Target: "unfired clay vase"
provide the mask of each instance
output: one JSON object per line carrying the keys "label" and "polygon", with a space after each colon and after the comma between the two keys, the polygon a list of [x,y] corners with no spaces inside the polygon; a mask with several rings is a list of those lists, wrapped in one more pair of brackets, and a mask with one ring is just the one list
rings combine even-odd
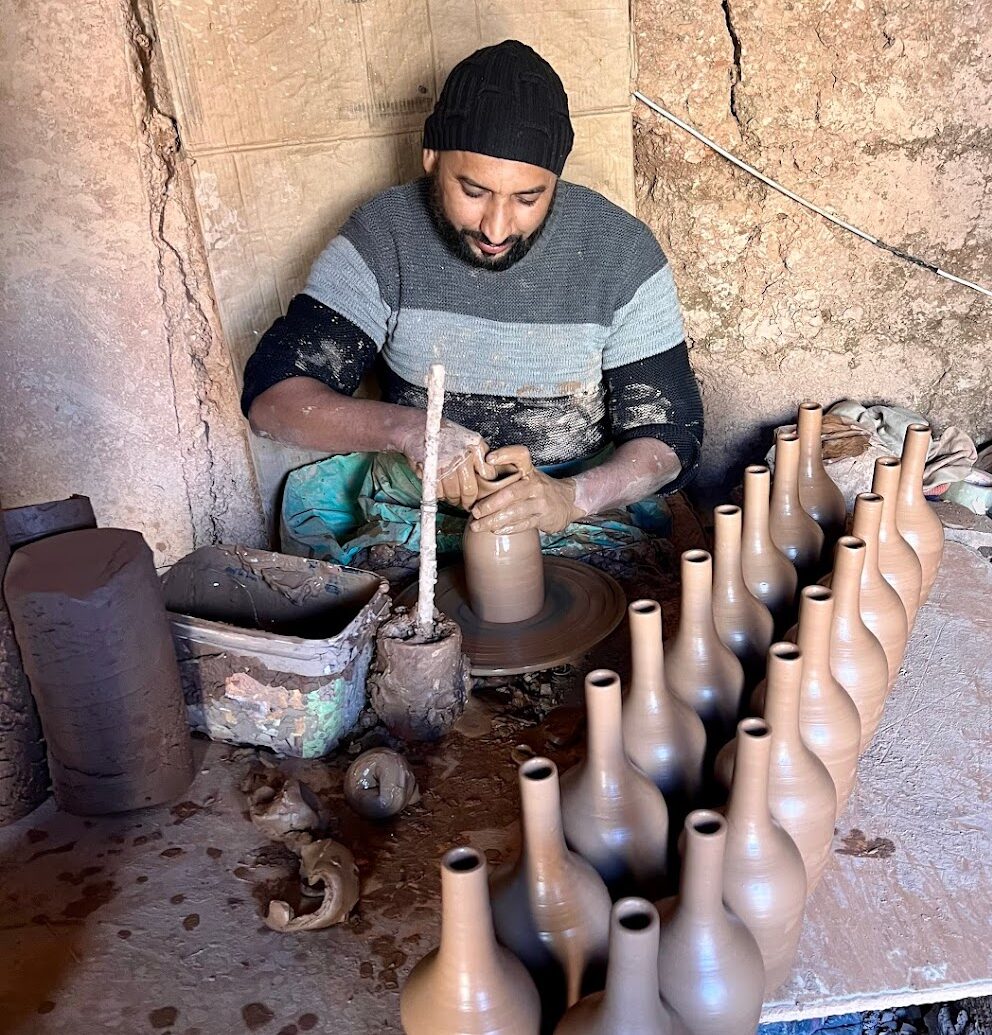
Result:
{"label": "unfired clay vase", "polygon": [[915,552],[899,531],[896,518],[901,462],[897,457],[879,457],[875,463],[872,491],[883,498],[882,517],[879,532],[878,557],[879,568],[883,576],[899,595],[907,614],[908,626],[911,631],[919,605],[922,586],[922,568]]}
{"label": "unfired clay vase", "polygon": [[492,882],[492,911],[497,938],[528,967],[542,991],[552,986],[558,1010],[574,1004],[580,997],[583,978],[589,968],[605,969],[608,949],[611,900],[603,880],[589,863],[567,848],[563,836],[557,766],[546,757],[527,759],[518,769],[522,809],[522,845],[517,864],[495,875]]}
{"label": "unfired clay vase", "polygon": [[670,1035],[672,1027],[671,1019],[661,1000],[658,985],[659,920],[655,907],[643,898],[623,898],[613,907],[609,943],[609,963],[605,990],[586,997],[569,1011],[554,1030],[554,1035]]}
{"label": "unfired clay vase", "polygon": [[820,525],[824,532],[828,549],[844,532],[846,523],[846,506],[842,492],[823,467],[821,434],[823,413],[820,404],[813,402],[803,402],[799,408],[797,418],[797,432],[800,442],[799,497],[804,510]]}
{"label": "unfired clay vase", "polygon": [[742,701],[744,678],[742,666],[732,651],[720,640],[714,623],[712,601],[712,561],[709,552],[697,549],[683,552],[681,559],[681,616],[676,636],[666,647],[664,662],[665,677],[670,690],[681,700],[692,707],[702,720],[706,728],[711,753],[733,736]]}
{"label": "unfired clay vase", "polygon": [[776,438],[775,469],[772,486],[769,517],[769,530],[773,542],[789,559],[797,571],[801,585],[813,580],[819,567],[824,541],[823,531],[801,506],[798,488],[800,445],[798,435],[793,433],[779,433]]}
{"label": "unfired clay vase", "polygon": [[510,534],[495,534],[484,530],[472,531],[466,526],[463,544],[466,583],[471,609],[483,621],[501,624],[521,622],[536,615],[543,608],[545,596],[543,561],[540,546],[540,534],[536,529]]}
{"label": "unfired clay vase", "polygon": [[872,493],[861,493],[856,497],[851,534],[864,541],[865,547],[861,581],[860,610],[865,623],[882,645],[888,664],[888,684],[890,688],[897,677],[908,639],[908,625],[907,616],[898,593],[882,576],[878,562],[878,538],[883,506],[883,497]]}
{"label": "unfired clay vase", "polygon": [[724,864],[727,823],[718,813],[699,810],[688,815],[685,826],[685,850],[678,898],[658,904],[661,923],[659,942],[659,985],[664,1001],[676,1016],[676,1031],[680,1022],[692,1035],[754,1035],[761,1011],[765,979],[763,964],[758,944],[743,922],[723,904]]}
{"label": "unfired clay vase", "polygon": [[669,828],[678,830],[700,791],[703,779],[703,761],[706,748],[706,734],[702,721],[691,706],[670,693],[665,680],[663,656],[661,608],[655,600],[637,600],[628,607],[632,654],[632,678],[623,706],[623,740],[627,755],[662,790],[669,812]]}
{"label": "unfired clay vase", "polygon": [[540,1027],[540,1003],[538,993],[524,965],[508,950],[498,945],[494,936],[485,863],[480,853],[470,847],[449,850],[442,861],[442,913],[440,946],[422,959],[412,970],[400,994],[400,1013],[405,1035],[538,1035]]}
{"label": "unfired clay vase", "polygon": [[941,522],[925,498],[922,486],[925,463],[931,439],[931,426],[924,424],[912,424],[907,428],[902,454],[902,465],[896,514],[898,529],[917,555],[922,569],[921,605],[928,597],[943,554],[944,534]]}
{"label": "unfired clay vase", "polygon": [[613,671],[602,669],[590,672],[584,680],[588,730],[586,758],[563,775],[561,782],[563,827],[568,844],[594,866],[614,894],[640,889],[643,894],[657,894],[665,875],[668,831],[668,814],[664,798],[652,781],[630,762],[625,753],[622,738],[620,677]]}
{"label": "unfired clay vase", "polygon": [[742,515],[740,507],[722,504],[714,509],[713,593],[713,618],[718,635],[723,643],[733,651],[744,668],[746,684],[752,687],[763,674],[766,654],[773,637],[773,619],[767,607],[751,593],[744,581],[741,561]]}
{"label": "unfired clay vase", "polygon": [[790,561],[773,542],[769,529],[769,496],[770,474],[765,465],[750,465],[745,469],[742,544],[742,570],[745,583],[750,591],[769,608],[779,631],[791,624],[798,579],[796,570]]}
{"label": "unfired clay vase", "polygon": [[772,993],[789,974],[797,950],[807,893],[806,874],[802,856],[791,837],[772,817],[769,805],[769,771],[772,742],[768,726],[763,719],[748,718],[738,725],[735,767],[730,797],[726,810],[727,834],[724,868],[724,901],[743,921],[757,941],[765,967],[765,993]]}
{"label": "unfired clay vase", "polygon": [[863,620],[860,609],[861,577],[866,549],[863,541],[852,536],[844,536],[837,542],[831,586],[834,596],[834,614],[830,638],[830,666],[832,674],[847,692],[857,707],[861,721],[861,753],[868,746],[881,717],[888,688],[888,663],[882,646]]}

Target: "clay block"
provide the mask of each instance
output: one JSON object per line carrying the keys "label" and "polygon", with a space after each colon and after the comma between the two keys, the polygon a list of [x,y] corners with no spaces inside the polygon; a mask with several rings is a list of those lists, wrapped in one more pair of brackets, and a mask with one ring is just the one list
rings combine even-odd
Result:
{"label": "clay block", "polygon": [[66,499],[2,510],[3,527],[12,550],[31,542],[59,533],[95,527],[97,523],[89,498],[85,496],[74,495]]}

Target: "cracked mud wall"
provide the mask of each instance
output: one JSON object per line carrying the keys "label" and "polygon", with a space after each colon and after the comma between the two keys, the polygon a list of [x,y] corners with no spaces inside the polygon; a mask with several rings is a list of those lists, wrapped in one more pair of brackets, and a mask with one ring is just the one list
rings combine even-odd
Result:
{"label": "cracked mud wall", "polygon": [[188,176],[141,0],[57,0],[41,7],[0,0],[0,135],[0,283],[0,491],[7,507],[78,493],[91,495],[99,523],[140,529],[163,564],[209,541],[261,543],[264,536],[259,501],[229,353],[217,325]]}
{"label": "cracked mud wall", "polygon": [[[763,0],[636,0],[633,12],[637,65],[636,88],[793,191],[884,241],[988,287],[992,278],[992,23],[975,0],[940,0],[933,4],[869,0],[806,3]],[[737,169],[673,125],[638,104],[633,115],[638,214],[651,225],[673,263],[706,407],[707,437],[701,487],[713,486],[767,448],[762,429],[786,419],[795,403],[806,396],[828,403],[844,397],[914,406],[942,425],[955,422],[981,442],[992,437],[992,301],[905,262],[827,223]]]}

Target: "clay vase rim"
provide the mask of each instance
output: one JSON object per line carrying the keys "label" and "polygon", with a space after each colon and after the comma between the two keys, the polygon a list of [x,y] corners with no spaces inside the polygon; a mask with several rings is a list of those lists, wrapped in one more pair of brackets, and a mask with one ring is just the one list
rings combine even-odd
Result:
{"label": "clay vase rim", "polygon": [[716,513],[726,516],[733,517],[742,512],[742,508],[735,504],[720,504],[714,508]]}
{"label": "clay vase rim", "polygon": [[770,468],[765,464],[750,464],[745,469],[745,474],[749,474],[761,476],[766,474],[770,476]]}
{"label": "clay vase rim", "polygon": [[765,719],[758,717],[748,717],[741,720],[738,724],[737,731],[740,736],[756,740],[765,738],[770,736],[772,732],[771,727]]}
{"label": "clay vase rim", "polygon": [[792,442],[799,442],[799,436],[797,432],[793,431],[786,431],[778,430],[775,436],[777,440],[782,440]]}
{"label": "clay vase rim", "polygon": [[779,641],[772,644],[769,648],[769,654],[778,659],[789,662],[802,661],[802,652],[797,644],[792,643],[788,641]]}
{"label": "clay vase rim", "polygon": [[690,564],[702,564],[713,559],[709,551],[699,548],[694,548],[689,550],[684,551],[681,556],[682,560]]}
{"label": "clay vase rim", "polygon": [[823,408],[821,403],[809,400],[808,400],[801,403],[798,408],[800,410],[804,410],[810,412],[820,411],[822,413]]}
{"label": "clay vase rim", "polygon": [[590,671],[585,678],[585,686],[586,690],[600,691],[609,690],[619,686],[620,682],[619,674],[615,671],[607,668],[600,668]]}
{"label": "clay vase rim", "polygon": [[554,761],[544,756],[536,756],[524,761],[518,768],[520,779],[535,783],[547,781],[558,776],[558,767]]}
{"label": "clay vase rim", "polygon": [[875,460],[876,465],[891,468],[901,466],[901,458],[893,455],[880,456]]}
{"label": "clay vase rim", "polygon": [[932,434],[932,427],[929,423],[923,422],[913,422],[907,426],[907,431],[924,432]]}
{"label": "clay vase rim", "polygon": [[846,550],[857,551],[862,551],[866,549],[866,545],[863,539],[859,537],[851,535],[844,535],[839,538],[836,544],[838,548],[842,548]]}
{"label": "clay vase rim", "polygon": [[660,924],[658,912],[654,905],[646,899],[634,896],[629,896],[619,899],[613,906],[611,919],[626,932],[627,936],[647,938],[659,930]]}
{"label": "clay vase rim", "polygon": [[459,846],[446,852],[442,858],[441,864],[443,869],[451,873],[464,874],[473,872],[486,865],[482,855],[478,850],[470,846]]}
{"label": "clay vase rim", "polygon": [[690,834],[707,839],[717,838],[725,835],[727,830],[727,822],[724,816],[712,809],[697,809],[688,814],[684,824],[687,835]]}
{"label": "clay vase rim", "polygon": [[658,613],[662,610],[661,609],[659,602],[649,598],[641,598],[631,602],[628,606],[628,614],[648,615]]}

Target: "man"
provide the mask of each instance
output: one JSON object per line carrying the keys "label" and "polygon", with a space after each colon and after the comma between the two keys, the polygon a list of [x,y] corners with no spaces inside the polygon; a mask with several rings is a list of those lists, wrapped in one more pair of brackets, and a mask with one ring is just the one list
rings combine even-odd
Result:
{"label": "man", "polygon": [[[558,179],[574,140],[566,94],[555,70],[529,47],[512,40],[475,52],[452,70],[424,130],[424,179],[388,190],[357,209],[315,263],[305,287],[260,342],[246,369],[242,406],[257,434],[330,453],[402,453],[417,472],[423,460],[426,371],[437,361],[446,366],[445,420],[440,441],[440,496],[471,511],[470,528],[509,532],[535,527],[546,533],[560,532],[578,520],[626,506],[659,491],[676,492],[695,474],[703,432],[702,406],[687,354],[674,283],[667,260],[647,227],[597,193]],[[492,479],[501,468],[522,470],[525,477],[481,499],[478,479]],[[352,398],[360,380],[375,367],[384,401]]]}

